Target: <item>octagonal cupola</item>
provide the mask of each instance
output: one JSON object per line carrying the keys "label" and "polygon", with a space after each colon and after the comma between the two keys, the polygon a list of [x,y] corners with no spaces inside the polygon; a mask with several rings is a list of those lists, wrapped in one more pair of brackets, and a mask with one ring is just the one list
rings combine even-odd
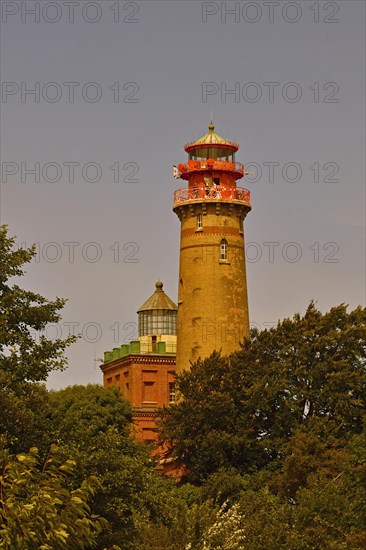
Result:
{"label": "octagonal cupola", "polygon": [[177,306],[166,294],[163,290],[163,284],[161,281],[157,281],[155,285],[156,289],[152,295],[137,311],[138,315],[139,337],[153,335],[176,335],[177,322]]}

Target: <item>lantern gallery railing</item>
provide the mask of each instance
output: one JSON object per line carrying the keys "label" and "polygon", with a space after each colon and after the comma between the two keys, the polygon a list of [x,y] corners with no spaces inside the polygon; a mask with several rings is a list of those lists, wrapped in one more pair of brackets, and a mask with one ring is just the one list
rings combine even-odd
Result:
{"label": "lantern gallery railing", "polygon": [[244,188],[232,187],[226,187],[213,185],[210,187],[205,187],[205,186],[180,189],[174,192],[174,207],[184,202],[189,201],[216,200],[225,201],[236,201],[250,206],[250,191]]}
{"label": "lantern gallery railing", "polygon": [[[205,145],[213,147],[211,146],[217,147],[217,146],[221,147],[225,147],[225,145],[227,145],[231,147],[236,147],[234,148],[239,149],[240,146],[239,143],[227,140],[226,139],[226,143],[222,144],[213,145],[210,143],[208,143]],[[196,141],[192,141],[185,144],[184,147],[185,150],[192,148],[193,146],[197,146],[197,142]]]}
{"label": "lantern gallery railing", "polygon": [[203,160],[190,160],[186,163],[180,163],[178,166],[178,170],[180,177],[184,174],[203,170],[217,170],[234,171],[242,176],[246,175],[243,164],[236,162],[232,162],[220,160],[208,159]]}

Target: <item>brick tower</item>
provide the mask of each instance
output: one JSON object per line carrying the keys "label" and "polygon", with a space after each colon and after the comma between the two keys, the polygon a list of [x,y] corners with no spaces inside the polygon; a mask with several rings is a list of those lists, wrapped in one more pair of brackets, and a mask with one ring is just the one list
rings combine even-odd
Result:
{"label": "brick tower", "polygon": [[135,431],[134,435],[136,439],[151,443],[156,440],[156,417],[158,408],[167,405],[175,401],[175,384],[174,380],[175,366],[177,305],[163,292],[163,283],[158,281],[155,286],[155,291],[145,303],[138,309],[138,339],[122,345],[104,353],[104,362],[100,367],[103,373],[103,379],[105,388],[112,385],[118,386],[123,397],[129,401],[132,406]]}
{"label": "brick tower", "polygon": [[190,362],[210,355],[213,351],[222,349],[223,354],[228,354],[240,348],[239,343],[249,335],[249,320],[245,263],[243,222],[250,209],[250,191],[236,186],[236,181],[245,175],[244,166],[234,159],[240,146],[219,136],[211,122],[205,135],[196,141],[185,145],[185,150],[188,154],[188,161],[184,164],[179,164],[174,176],[187,181],[189,186],[174,193],[174,210],[181,223],[180,258],[178,300],[178,324],[176,369],[178,373],[190,367]]}

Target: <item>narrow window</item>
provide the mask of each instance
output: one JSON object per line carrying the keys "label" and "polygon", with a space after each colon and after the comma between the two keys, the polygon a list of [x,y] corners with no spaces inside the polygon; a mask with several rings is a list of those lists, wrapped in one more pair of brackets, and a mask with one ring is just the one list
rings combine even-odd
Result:
{"label": "narrow window", "polygon": [[227,239],[222,239],[220,243],[220,260],[223,261],[227,261],[228,257],[228,244],[226,240]]}
{"label": "narrow window", "polygon": [[242,233],[243,233],[243,219],[239,214],[238,218],[239,222],[239,232]]}
{"label": "narrow window", "polygon": [[199,230],[203,228],[202,219],[202,215],[203,214],[199,213],[197,215],[197,220],[196,229]]}
{"label": "narrow window", "polygon": [[169,403],[174,403],[175,401],[175,383],[173,382],[171,383],[169,383]]}

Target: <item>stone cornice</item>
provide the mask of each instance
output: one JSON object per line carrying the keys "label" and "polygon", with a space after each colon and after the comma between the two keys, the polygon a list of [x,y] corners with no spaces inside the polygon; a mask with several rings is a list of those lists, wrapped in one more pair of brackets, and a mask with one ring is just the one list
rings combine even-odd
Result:
{"label": "stone cornice", "polygon": [[103,373],[106,373],[113,370],[117,367],[127,367],[136,364],[159,365],[175,366],[176,362],[176,356],[174,355],[167,356],[166,354],[130,354],[123,357],[118,358],[103,364],[99,366]]}

